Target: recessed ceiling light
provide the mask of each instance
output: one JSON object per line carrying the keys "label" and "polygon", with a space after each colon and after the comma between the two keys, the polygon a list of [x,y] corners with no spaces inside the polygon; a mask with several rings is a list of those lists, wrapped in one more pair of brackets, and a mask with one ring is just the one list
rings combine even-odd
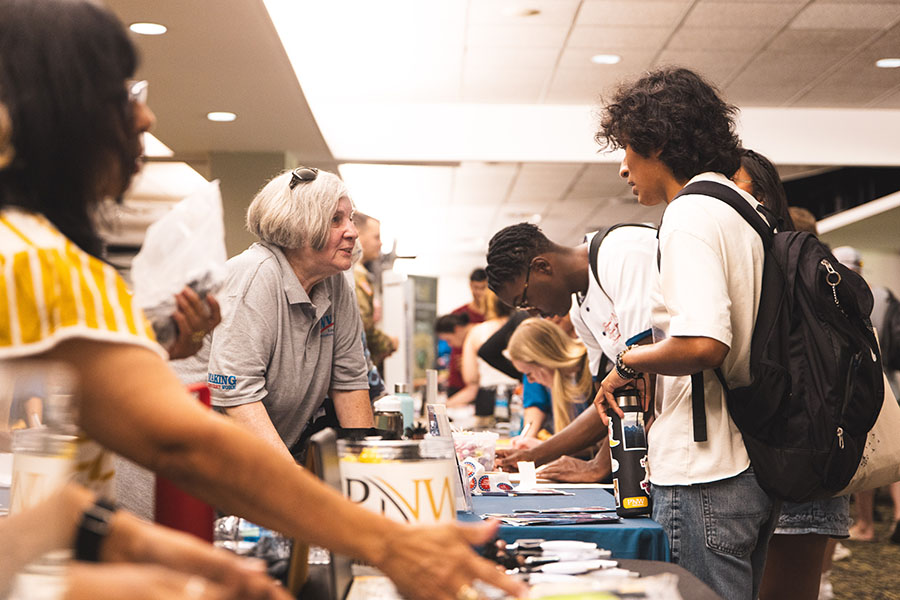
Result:
{"label": "recessed ceiling light", "polygon": [[539,15],[541,11],[535,8],[511,6],[503,9],[503,15],[511,17],[529,17]]}
{"label": "recessed ceiling light", "polygon": [[882,68],[896,68],[900,67],[900,58],[883,58],[876,61],[876,66]]}
{"label": "recessed ceiling light", "polygon": [[613,54],[599,54],[591,57],[591,62],[598,64],[608,65],[620,63],[621,56]]}
{"label": "recessed ceiling light", "polygon": [[230,122],[236,120],[236,114],[231,112],[215,111],[217,112],[208,112],[207,117],[210,121],[221,122]]}
{"label": "recessed ceiling light", "polygon": [[155,23],[143,22],[139,22],[130,24],[129,29],[134,32],[143,35],[161,35],[167,32],[167,28],[163,25]]}

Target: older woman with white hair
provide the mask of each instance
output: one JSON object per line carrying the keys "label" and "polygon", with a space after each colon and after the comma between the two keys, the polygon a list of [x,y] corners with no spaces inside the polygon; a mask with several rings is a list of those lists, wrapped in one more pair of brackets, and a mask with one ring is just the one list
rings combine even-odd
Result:
{"label": "older woman with white hair", "polygon": [[358,234],[352,220],[354,208],[343,182],[334,174],[309,167],[299,167],[276,176],[263,187],[247,209],[247,228],[262,240],[228,261],[228,275],[223,289],[218,295],[224,307],[223,323],[210,334],[199,354],[176,365],[184,381],[208,381],[213,404],[280,450],[299,459],[305,454],[305,431],[322,410],[326,396],[332,398],[338,422],[345,428],[368,428],[374,424],[368,393],[367,367],[361,342],[362,326],[353,287],[341,273],[351,267],[351,257]]}

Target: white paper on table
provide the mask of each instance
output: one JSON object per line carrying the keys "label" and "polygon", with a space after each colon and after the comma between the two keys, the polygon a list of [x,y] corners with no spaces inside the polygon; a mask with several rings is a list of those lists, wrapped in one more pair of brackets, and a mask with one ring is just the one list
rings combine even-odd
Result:
{"label": "white paper on table", "polygon": [[535,465],[533,461],[521,461],[517,463],[520,482],[516,489],[521,491],[534,489],[537,483]]}

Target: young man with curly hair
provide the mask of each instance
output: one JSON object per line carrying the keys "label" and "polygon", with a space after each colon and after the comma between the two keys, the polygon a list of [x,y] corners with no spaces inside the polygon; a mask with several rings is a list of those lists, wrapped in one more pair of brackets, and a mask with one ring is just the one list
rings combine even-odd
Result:
{"label": "young man with curly hair", "polygon": [[[732,188],[755,208],[758,202],[728,179],[740,166],[740,142],[734,124],[735,107],[725,103],[710,84],[688,69],[662,68],[618,89],[603,111],[596,139],[603,146],[625,150],[620,170],[641,205],[667,204],[659,231],[660,278],[651,319],[655,343],[626,349],[618,355],[616,368],[603,381],[595,404],[603,416],[616,409],[611,392],[643,373],[657,373],[657,417],[648,434],[649,464],[654,517],[667,531],[673,561],[690,570],[725,598],[757,598],[768,544],[781,504],[767,495],[758,484],[740,433],[729,415],[722,387],[712,370],[720,367],[730,387],[749,384],[750,345],[760,296],[764,252],[759,236],[732,207],[715,198],[693,192],[675,197],[691,181],[712,181]],[[703,372],[707,441],[695,442],[691,404],[691,374]]]}

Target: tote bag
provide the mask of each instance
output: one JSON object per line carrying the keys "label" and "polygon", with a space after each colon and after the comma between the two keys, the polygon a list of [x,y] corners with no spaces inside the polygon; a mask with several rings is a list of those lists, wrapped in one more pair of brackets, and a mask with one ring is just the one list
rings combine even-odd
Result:
{"label": "tote bag", "polygon": [[874,427],[869,431],[862,457],[857,470],[847,487],[840,491],[836,496],[877,488],[900,480],[900,407],[894,397],[885,375],[884,384],[884,401]]}

